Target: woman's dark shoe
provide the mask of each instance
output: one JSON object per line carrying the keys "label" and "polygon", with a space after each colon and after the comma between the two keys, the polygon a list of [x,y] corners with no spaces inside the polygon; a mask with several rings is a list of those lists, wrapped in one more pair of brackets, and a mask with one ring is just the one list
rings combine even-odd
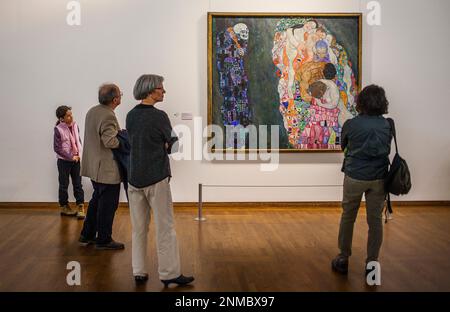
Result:
{"label": "woman's dark shoe", "polygon": [[136,283],[138,284],[145,283],[148,279],[148,274],[145,274],[141,275],[135,275],[134,278]]}
{"label": "woman's dark shoe", "polygon": [[338,255],[337,257],[332,260],[332,267],[333,271],[335,271],[341,274],[347,274],[348,272],[348,257],[343,257],[345,256]]}
{"label": "woman's dark shoe", "polygon": [[186,285],[194,281],[194,277],[190,276],[186,277],[186,276],[181,275],[178,277],[173,279],[167,280],[161,280],[165,287],[167,287],[172,283],[174,283],[178,285]]}

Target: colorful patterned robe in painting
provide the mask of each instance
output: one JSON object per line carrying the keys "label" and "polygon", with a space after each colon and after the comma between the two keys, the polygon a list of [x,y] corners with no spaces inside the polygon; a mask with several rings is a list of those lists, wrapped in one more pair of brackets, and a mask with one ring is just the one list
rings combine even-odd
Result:
{"label": "colorful patterned robe in painting", "polygon": [[[222,122],[224,126],[233,127],[245,127],[251,122],[252,114],[249,106],[248,93],[248,79],[245,66],[245,56],[247,53],[247,47],[248,37],[236,33],[234,27],[230,27],[223,31],[218,33],[216,38],[217,68],[219,76],[220,89],[220,93],[223,97],[223,103],[221,107]],[[245,131],[238,131],[238,135],[243,136],[242,140],[227,140],[226,147],[244,148],[245,142]]]}

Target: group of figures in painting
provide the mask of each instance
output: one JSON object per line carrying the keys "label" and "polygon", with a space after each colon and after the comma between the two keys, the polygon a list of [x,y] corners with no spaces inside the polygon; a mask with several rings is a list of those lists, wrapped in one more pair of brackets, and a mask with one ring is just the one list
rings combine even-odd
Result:
{"label": "group of figures in painting", "polygon": [[[283,18],[279,20],[274,31],[271,55],[278,82],[277,90],[279,102],[272,106],[280,111],[288,139],[289,149],[304,150],[313,150],[322,149],[329,150],[340,149],[340,139],[343,122],[356,115],[355,104],[357,85],[352,64],[345,49],[329,29],[315,18],[300,18]],[[249,85],[258,81],[249,82],[246,60],[249,48],[248,44],[251,31],[245,23],[238,23],[216,33],[216,43],[217,69],[219,76],[219,88],[223,101],[220,108],[223,125],[230,127],[247,126],[253,122],[253,104],[249,99]],[[228,143],[226,147],[243,148],[243,145],[238,146]]]}

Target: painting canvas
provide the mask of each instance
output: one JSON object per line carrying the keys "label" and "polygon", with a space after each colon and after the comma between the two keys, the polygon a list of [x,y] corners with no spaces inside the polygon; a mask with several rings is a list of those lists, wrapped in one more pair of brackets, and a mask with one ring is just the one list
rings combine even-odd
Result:
{"label": "painting canvas", "polygon": [[[222,127],[224,133],[231,129],[239,129],[223,142],[223,149],[249,150],[249,128],[260,130],[260,126],[278,125],[278,150],[290,152],[315,151],[340,151],[340,139],[343,122],[356,115],[355,100],[361,81],[361,13],[337,14],[280,14],[254,13],[250,14],[228,13],[208,13],[208,123]],[[263,143],[270,148],[272,135],[260,138],[257,147]]]}

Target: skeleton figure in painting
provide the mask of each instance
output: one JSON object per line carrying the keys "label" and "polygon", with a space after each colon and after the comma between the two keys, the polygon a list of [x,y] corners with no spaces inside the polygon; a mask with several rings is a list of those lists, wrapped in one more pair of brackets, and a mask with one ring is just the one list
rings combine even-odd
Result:
{"label": "skeleton figure in painting", "polygon": [[221,109],[222,121],[224,126],[229,130],[236,127],[239,129],[237,138],[227,136],[226,148],[243,148],[245,145],[245,131],[241,131],[252,119],[248,98],[248,79],[246,71],[244,58],[247,52],[247,47],[249,36],[249,30],[246,24],[242,23],[239,23],[218,33],[216,39],[217,67],[219,76],[220,88],[220,93],[223,97],[223,103]]}

